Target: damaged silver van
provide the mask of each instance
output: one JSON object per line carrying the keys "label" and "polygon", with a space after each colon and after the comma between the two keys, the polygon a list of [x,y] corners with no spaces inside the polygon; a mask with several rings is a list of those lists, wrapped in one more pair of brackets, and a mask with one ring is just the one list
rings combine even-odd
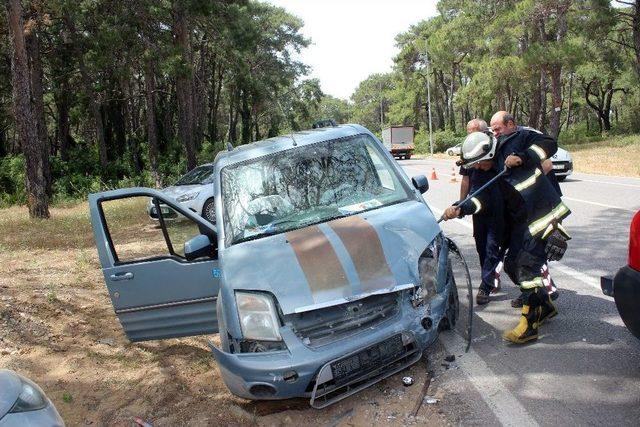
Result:
{"label": "damaged silver van", "polygon": [[[358,125],[345,125],[305,131],[253,143],[219,153],[215,161],[216,224],[212,224],[163,193],[149,188],[131,188],[89,195],[90,213],[97,247],[112,305],[129,340],[136,341],[219,333],[221,346],[210,345],[225,383],[234,394],[249,399],[279,399],[306,396],[313,407],[325,407],[415,363],[437,337],[438,331],[455,323],[458,309],[457,293],[448,258],[448,245],[422,195],[429,187],[424,175],[409,179],[373,133]],[[163,221],[161,203],[185,216],[185,221]],[[143,213],[149,197],[162,215],[152,224]]]}

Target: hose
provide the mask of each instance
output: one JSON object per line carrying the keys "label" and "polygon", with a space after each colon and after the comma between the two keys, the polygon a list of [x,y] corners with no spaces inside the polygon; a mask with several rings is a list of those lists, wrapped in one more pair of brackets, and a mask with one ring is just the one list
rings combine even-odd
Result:
{"label": "hose", "polygon": [[467,284],[468,304],[468,316],[466,328],[466,334],[467,344],[465,352],[469,351],[472,340],[472,335],[473,303],[473,290],[471,278],[468,266],[460,250],[453,240],[446,238],[450,254],[453,253],[458,259],[459,264],[463,267],[463,270]]}

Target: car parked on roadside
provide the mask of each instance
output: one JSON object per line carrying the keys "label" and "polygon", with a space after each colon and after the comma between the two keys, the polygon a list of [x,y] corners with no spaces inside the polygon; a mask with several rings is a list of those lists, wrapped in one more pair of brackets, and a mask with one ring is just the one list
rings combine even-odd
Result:
{"label": "car parked on roadside", "polygon": [[601,278],[601,287],[604,294],[610,296],[614,297],[615,303],[619,313],[625,325],[636,338],[640,339],[640,230],[640,211],[638,211],[633,218],[630,226],[629,241],[628,264],[620,268],[613,278],[606,276]]}
{"label": "car parked on roadside", "polygon": [[[306,396],[317,409],[349,396],[417,362],[442,329],[455,325],[458,311],[457,292],[448,256],[449,248],[435,218],[421,195],[428,190],[428,180],[422,175],[410,180],[373,133],[356,124],[310,130],[244,145],[216,155],[213,186],[217,220],[214,225],[164,193],[148,188],[130,188],[89,195],[92,227],[111,303],[129,340],[136,341],[219,333],[221,346],[210,345],[224,381],[233,394],[250,399],[279,399]],[[163,221],[163,210],[159,210],[160,231],[141,222],[130,225],[125,220],[137,221],[126,213],[127,199],[150,199],[155,206],[166,205],[185,217],[187,221]]]}
{"label": "car parked on roadside", "polygon": [[48,399],[40,387],[32,381],[25,377],[11,370],[4,369],[0,369],[0,427],[46,426],[64,426],[64,423],[52,402]]}
{"label": "car parked on roadside", "polygon": [[[183,206],[190,210],[199,214],[204,218],[211,222],[215,222],[215,204],[213,190],[213,185],[215,180],[213,163],[207,163],[193,169],[183,176],[173,185],[160,190],[164,194],[170,196]],[[159,220],[158,209],[162,210],[165,220],[175,219],[179,217],[178,213],[162,203],[158,208],[150,200],[147,209],[150,219]]]}
{"label": "car parked on roadside", "polygon": [[559,147],[558,147],[557,151],[551,158],[553,165],[553,169],[555,174],[558,181],[564,181],[568,176],[572,174],[573,170],[573,161],[571,156],[569,152]]}
{"label": "car parked on roadside", "polygon": [[454,146],[450,147],[446,150],[446,154],[450,156],[459,156],[461,151],[461,146],[462,144],[461,143]]}

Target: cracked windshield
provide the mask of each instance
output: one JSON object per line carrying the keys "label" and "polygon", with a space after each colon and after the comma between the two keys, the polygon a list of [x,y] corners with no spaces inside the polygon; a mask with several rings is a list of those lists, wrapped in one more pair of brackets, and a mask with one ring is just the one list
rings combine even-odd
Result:
{"label": "cracked windshield", "polygon": [[388,160],[380,154],[377,142],[367,135],[358,135],[352,137],[324,142],[292,149],[250,161],[226,167],[222,171],[222,186],[226,243],[231,244],[271,234],[275,234],[340,217],[406,200],[410,196],[398,179]]}

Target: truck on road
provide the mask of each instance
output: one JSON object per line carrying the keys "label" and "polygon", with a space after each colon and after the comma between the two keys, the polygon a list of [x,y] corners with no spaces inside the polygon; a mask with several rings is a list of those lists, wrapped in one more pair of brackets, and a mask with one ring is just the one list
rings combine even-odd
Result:
{"label": "truck on road", "polygon": [[393,157],[401,159],[403,158],[410,159],[414,149],[414,126],[392,126],[387,128],[383,129],[382,134],[383,144],[393,156]]}

